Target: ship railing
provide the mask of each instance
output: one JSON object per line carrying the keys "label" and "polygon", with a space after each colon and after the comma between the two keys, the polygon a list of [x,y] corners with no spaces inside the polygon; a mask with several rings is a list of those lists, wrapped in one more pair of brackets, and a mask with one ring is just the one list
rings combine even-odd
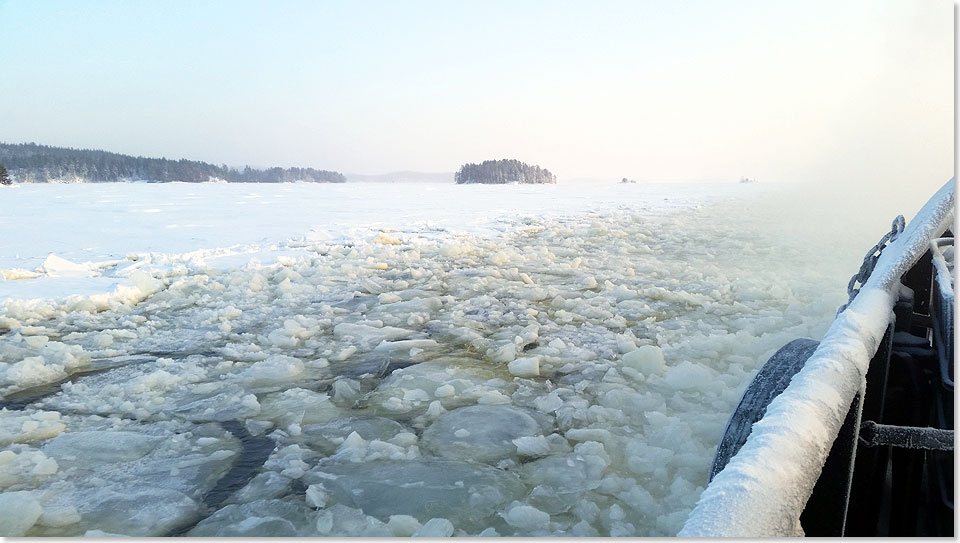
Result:
{"label": "ship railing", "polygon": [[[949,180],[881,252],[868,276],[847,306],[841,310],[819,344],[809,339],[794,340],[771,358],[751,384],[727,428],[725,439],[719,446],[710,481],[678,535],[682,537],[777,537],[807,535],[851,535],[851,524],[870,517],[876,523],[876,511],[865,511],[866,500],[851,500],[851,488],[863,493],[854,483],[854,467],[869,462],[874,473],[857,473],[879,479],[860,486],[884,485],[891,444],[882,439],[900,439],[893,451],[901,451],[913,444],[925,444],[932,450],[948,449],[952,460],[952,364],[950,368],[950,418],[948,434],[934,428],[912,427],[910,431],[899,431],[878,422],[889,399],[874,391],[886,391],[891,369],[887,364],[896,338],[909,338],[905,331],[928,323],[910,321],[918,304],[930,304],[930,244],[952,226],[954,205],[954,179]],[[918,293],[904,287],[910,277],[926,273],[926,291]],[[877,507],[895,510],[898,504],[872,503]],[[882,529],[890,533],[897,532],[896,520]],[[952,465],[951,461],[949,506],[952,512]],[[894,495],[893,500],[910,500],[910,496]],[[949,325],[952,339],[952,310]]]}

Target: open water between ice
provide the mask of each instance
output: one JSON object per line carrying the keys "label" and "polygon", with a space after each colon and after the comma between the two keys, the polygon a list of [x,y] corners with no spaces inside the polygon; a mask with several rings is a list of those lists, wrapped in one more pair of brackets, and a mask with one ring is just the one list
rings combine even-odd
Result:
{"label": "open water between ice", "polygon": [[87,269],[126,281],[118,290],[97,295],[5,300],[0,311],[0,534],[10,536],[129,535],[253,536],[554,535],[668,536],[676,534],[705,485],[713,451],[741,392],[757,369],[778,347],[799,336],[819,339],[845,295],[843,289],[869,239],[829,240],[835,252],[853,252],[840,262],[820,244],[792,236],[768,198],[749,193],[695,198],[671,208],[627,201],[606,191],[619,205],[512,217],[495,213],[497,229],[415,229],[389,217],[351,239],[303,235],[264,248],[274,258],[232,263],[138,254]]}

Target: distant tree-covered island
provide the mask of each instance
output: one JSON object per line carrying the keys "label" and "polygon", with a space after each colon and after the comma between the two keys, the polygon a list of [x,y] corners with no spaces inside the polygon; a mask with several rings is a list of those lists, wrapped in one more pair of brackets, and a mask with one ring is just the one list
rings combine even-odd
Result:
{"label": "distant tree-covered island", "polygon": [[556,176],[549,171],[538,166],[530,165],[514,159],[504,159],[500,160],[488,160],[478,164],[469,163],[463,165],[455,175],[455,183],[460,184],[469,184],[473,183],[490,184],[524,183],[535,184],[547,184],[556,183]]}
{"label": "distant tree-covered island", "polygon": [[39,145],[34,143],[18,144],[0,143],[0,161],[6,168],[12,180],[19,183],[148,181],[153,182],[205,182],[214,181],[243,183],[318,182],[342,183],[346,181],[345,176],[339,172],[306,168],[281,168],[255,169],[248,166],[241,170],[223,165],[218,166],[200,161],[137,157],[98,150],[64,148]]}

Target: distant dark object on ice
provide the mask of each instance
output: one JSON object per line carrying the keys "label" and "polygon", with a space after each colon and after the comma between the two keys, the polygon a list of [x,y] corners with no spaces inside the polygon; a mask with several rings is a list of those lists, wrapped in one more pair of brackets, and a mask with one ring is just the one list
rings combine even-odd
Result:
{"label": "distant dark object on ice", "polygon": [[485,184],[506,184],[513,183],[536,184],[551,184],[556,183],[556,176],[547,170],[512,159],[504,159],[500,160],[488,160],[478,164],[470,163],[463,165],[455,175],[455,183],[460,184],[480,183]]}
{"label": "distant dark object on ice", "polygon": [[740,183],[755,183],[757,182],[755,178],[753,179],[747,177],[743,177],[740,179]]}
{"label": "distant dark object on ice", "polygon": [[638,182],[636,180],[632,180],[625,177],[623,177],[620,183],[623,184],[629,184],[627,183],[634,184]]}

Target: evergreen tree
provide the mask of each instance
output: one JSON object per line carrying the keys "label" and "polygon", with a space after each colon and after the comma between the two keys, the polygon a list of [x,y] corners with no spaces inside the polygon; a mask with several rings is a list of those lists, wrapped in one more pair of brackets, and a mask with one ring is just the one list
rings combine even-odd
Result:
{"label": "evergreen tree", "polygon": [[11,181],[7,171],[1,162],[0,164],[0,185],[10,185]]}

